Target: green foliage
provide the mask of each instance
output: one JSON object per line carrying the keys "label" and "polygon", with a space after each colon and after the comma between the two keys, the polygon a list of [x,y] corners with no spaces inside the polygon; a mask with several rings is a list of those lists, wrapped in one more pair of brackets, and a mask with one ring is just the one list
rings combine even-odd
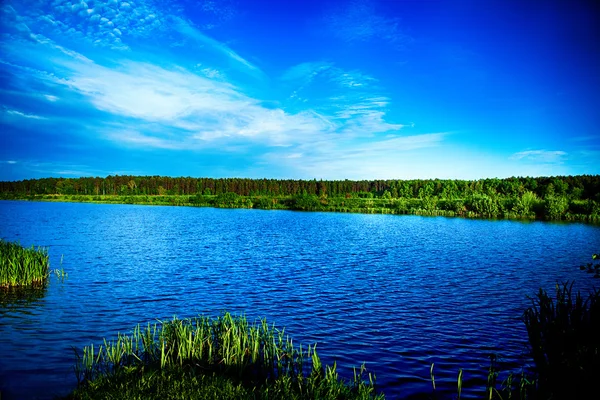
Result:
{"label": "green foliage", "polygon": [[0,288],[15,286],[39,286],[44,284],[49,274],[49,262],[48,249],[40,247],[23,248],[20,244],[14,242],[10,242],[0,239]]}
{"label": "green foliage", "polygon": [[592,274],[594,278],[600,278],[600,255],[598,254],[593,254],[592,257],[593,262],[588,263],[580,266],[580,269],[587,272],[587,273]]}
{"label": "green foliage", "polygon": [[440,200],[438,203],[438,207],[442,210],[451,211],[457,214],[459,214],[465,211],[465,204],[464,200],[460,199],[448,199],[444,200]]}
{"label": "green foliage", "polygon": [[0,199],[16,199],[62,201],[89,201],[134,204],[186,205],[238,208],[290,209],[312,211],[329,211],[458,216],[493,218],[527,218],[595,222],[600,222],[600,176],[581,175],[555,177],[491,179],[482,179],[473,181],[457,180],[418,180],[332,181],[223,178],[219,179],[206,178],[143,176],[109,176],[105,178],[48,178],[10,182],[0,182]]}
{"label": "green foliage", "polygon": [[575,296],[572,292],[573,283],[556,284],[556,298],[551,298],[542,288],[532,300],[532,306],[524,312],[524,320],[527,330],[532,353],[539,379],[539,392],[541,398],[572,399],[582,398],[595,391],[596,382],[600,372],[600,289],[595,289],[585,299],[579,291]]}
{"label": "green foliage", "polygon": [[318,197],[315,195],[300,195],[295,197],[294,196],[291,206],[292,209],[306,211],[312,211],[317,210],[321,208],[321,204]]}
{"label": "green foliage", "polygon": [[559,220],[563,218],[568,209],[569,205],[568,199],[563,196],[556,196],[552,195],[545,198],[545,202],[544,211],[546,218],[552,220]]}
{"label": "green foliage", "polygon": [[474,212],[483,216],[490,217],[496,217],[499,213],[499,207],[498,203],[496,199],[488,195],[482,194],[474,195],[469,199],[469,203],[470,207]]}
{"label": "green foliage", "polygon": [[517,199],[513,207],[513,211],[520,215],[525,217],[529,216],[533,214],[534,206],[538,203],[538,199],[536,194],[531,191],[527,191]]}
{"label": "green foliage", "polygon": [[384,395],[374,396],[374,378],[370,373],[366,384],[364,365],[355,376],[351,383],[347,384],[339,378],[335,365],[323,367],[317,354],[316,346],[309,346],[306,351],[293,345],[291,339],[264,320],[250,325],[244,316],[234,317],[227,313],[216,319],[201,317],[184,320],[176,319],[144,328],[136,327],[130,335],[119,335],[115,342],[106,341],[97,349],[92,345],[84,348],[82,357],[78,354],[76,372],[79,383],[78,388],[67,398],[76,399],[111,398],[116,399],[146,398],[205,399],[211,398],[236,399],[382,399]]}
{"label": "green foliage", "polygon": [[234,207],[242,204],[244,199],[236,193],[230,192],[226,192],[224,193],[218,194],[214,200],[214,205],[218,207]]}
{"label": "green foliage", "polygon": [[261,197],[255,198],[253,200],[254,208],[265,209],[270,209],[277,208],[276,206],[277,204],[276,199],[269,197],[263,196],[259,196]]}
{"label": "green foliage", "polygon": [[427,211],[431,211],[435,210],[438,202],[438,198],[435,196],[428,196],[421,198],[421,203],[420,208]]}

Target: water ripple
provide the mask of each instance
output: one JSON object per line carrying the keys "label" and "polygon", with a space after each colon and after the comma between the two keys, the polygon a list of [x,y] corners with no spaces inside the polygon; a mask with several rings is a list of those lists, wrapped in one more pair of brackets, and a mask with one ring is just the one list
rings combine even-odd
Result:
{"label": "water ripple", "polygon": [[[504,365],[515,367],[527,362],[525,327],[519,318],[539,286],[551,291],[555,282],[575,278],[582,289],[589,282],[575,266],[585,261],[600,242],[600,228],[581,224],[553,224],[400,216],[136,206],[15,202],[0,202],[0,238],[50,247],[52,267],[59,267],[61,254],[69,277],[62,283],[53,277],[47,289],[26,301],[2,295],[0,311],[0,388],[4,399],[50,398],[56,394],[65,394],[75,386],[73,350],[129,331],[136,325],[200,314],[216,316],[223,311],[245,314],[251,321],[264,316],[291,335],[296,343],[316,343],[325,364],[337,361],[339,373],[348,379],[363,361],[377,376],[377,385],[391,398],[423,398],[431,391],[430,366],[434,362],[437,388],[452,397],[459,368],[464,370],[465,383],[484,388],[490,354],[498,352]],[[481,392],[465,390],[463,398],[478,398]]]}

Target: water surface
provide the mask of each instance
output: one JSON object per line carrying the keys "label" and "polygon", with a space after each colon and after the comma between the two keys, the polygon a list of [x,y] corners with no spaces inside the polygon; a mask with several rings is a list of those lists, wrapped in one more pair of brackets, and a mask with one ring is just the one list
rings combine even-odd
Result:
{"label": "water surface", "polygon": [[[262,316],[286,329],[296,343],[318,343],[319,353],[326,364],[336,361],[341,375],[351,378],[351,368],[366,361],[368,370],[376,373],[378,387],[390,398],[405,398],[430,390],[429,367],[435,361],[437,386],[452,393],[459,368],[463,368],[466,381],[485,379],[489,354],[497,352],[508,367],[530,363],[526,353],[526,332],[520,317],[530,303],[527,297],[542,287],[551,291],[556,282],[575,279],[579,287],[589,288],[594,281],[576,267],[600,249],[600,227],[591,225],[529,222],[473,220],[455,218],[199,208],[0,201],[0,238],[50,247],[52,268],[62,266],[70,274],[64,283],[53,277],[46,289],[25,301],[3,296],[0,308],[0,388],[4,399],[45,399],[68,393],[75,385],[73,345],[76,349],[131,330],[134,325],[179,316],[218,315],[223,311],[245,314],[251,321]],[[467,390],[463,398],[478,397],[481,392]]]}

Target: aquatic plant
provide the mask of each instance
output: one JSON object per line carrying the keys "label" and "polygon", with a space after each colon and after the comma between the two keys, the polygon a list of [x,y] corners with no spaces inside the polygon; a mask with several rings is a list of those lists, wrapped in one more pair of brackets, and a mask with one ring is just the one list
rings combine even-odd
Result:
{"label": "aquatic plant", "polygon": [[0,287],[23,286],[39,286],[44,284],[49,274],[49,257],[47,248],[39,247],[24,248],[19,243],[6,241],[0,238]]}
{"label": "aquatic plant", "polygon": [[592,256],[592,260],[599,260],[594,262],[588,263],[580,266],[580,269],[585,271],[588,273],[594,273],[593,277],[596,278],[600,278],[600,256],[599,254],[593,254]]}
{"label": "aquatic plant", "polygon": [[[501,371],[498,362],[498,358],[496,354],[491,354],[485,391],[477,395],[477,398],[489,400],[496,400],[515,399],[524,400],[536,397],[537,382],[522,369],[520,373],[516,373],[512,371]],[[432,363],[430,369],[430,377],[433,389],[431,396],[428,397],[435,400],[451,398],[460,399],[463,394],[463,390],[469,390],[471,396],[479,391],[478,387],[471,384],[465,387],[464,374],[463,369],[459,369],[456,384],[456,391],[454,395],[450,390],[445,395],[438,392],[434,374],[434,364]],[[507,378],[500,379],[501,376],[505,376]]]}
{"label": "aquatic plant", "polygon": [[[119,334],[115,341],[105,341],[98,348],[93,345],[85,347],[81,356],[77,351],[77,363],[75,369],[79,385],[69,398],[92,398],[96,395],[105,399],[108,393],[114,393],[118,398],[147,397],[147,382],[153,382],[152,393],[156,393],[158,387],[173,385],[173,377],[179,377],[183,386],[196,381],[199,385],[191,398],[211,398],[206,396],[225,391],[237,398],[302,399],[351,399],[384,398],[375,395],[374,376],[368,373],[366,382],[364,365],[354,375],[352,382],[348,384],[341,380],[336,371],[336,365],[323,367],[316,350],[316,345],[308,347],[307,351],[293,345],[292,340],[281,331],[267,324],[266,319],[251,325],[244,316],[235,317],[227,313],[217,318],[199,317],[182,320],[175,318],[169,321],[142,328],[138,325],[130,335]],[[179,398],[182,388],[178,386],[175,398]],[[127,396],[119,391],[127,387]]]}
{"label": "aquatic plant", "polygon": [[582,398],[594,391],[597,378],[600,374],[600,289],[593,289],[585,299],[578,290],[575,295],[572,290],[573,283],[556,284],[556,296],[553,300],[542,288],[532,300],[532,306],[526,310],[523,317],[527,330],[533,359],[535,363],[539,381],[539,393],[541,398],[575,399]]}

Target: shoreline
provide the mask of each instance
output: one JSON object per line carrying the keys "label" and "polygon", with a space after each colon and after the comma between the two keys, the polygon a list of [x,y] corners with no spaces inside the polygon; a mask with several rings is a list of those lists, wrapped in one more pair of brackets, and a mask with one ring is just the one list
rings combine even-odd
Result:
{"label": "shoreline", "polygon": [[[222,195],[197,195],[193,196],[181,195],[67,195],[58,194],[19,196],[0,196],[0,200],[103,204],[122,204],[160,206],[206,207],[213,208],[277,210],[366,214],[412,215],[420,216],[445,217],[490,220],[506,220],[528,222],[551,222],[600,224],[600,215],[594,214],[584,214],[566,213],[559,219],[552,219],[534,212],[524,215],[508,211],[491,214],[484,214],[469,210],[465,204],[462,209],[456,211],[431,207],[425,208],[421,206],[428,200],[417,198],[393,198],[389,199],[373,198],[321,198],[314,196],[243,196],[232,193],[226,193]],[[436,199],[437,203],[456,201],[466,203],[465,199]]]}

